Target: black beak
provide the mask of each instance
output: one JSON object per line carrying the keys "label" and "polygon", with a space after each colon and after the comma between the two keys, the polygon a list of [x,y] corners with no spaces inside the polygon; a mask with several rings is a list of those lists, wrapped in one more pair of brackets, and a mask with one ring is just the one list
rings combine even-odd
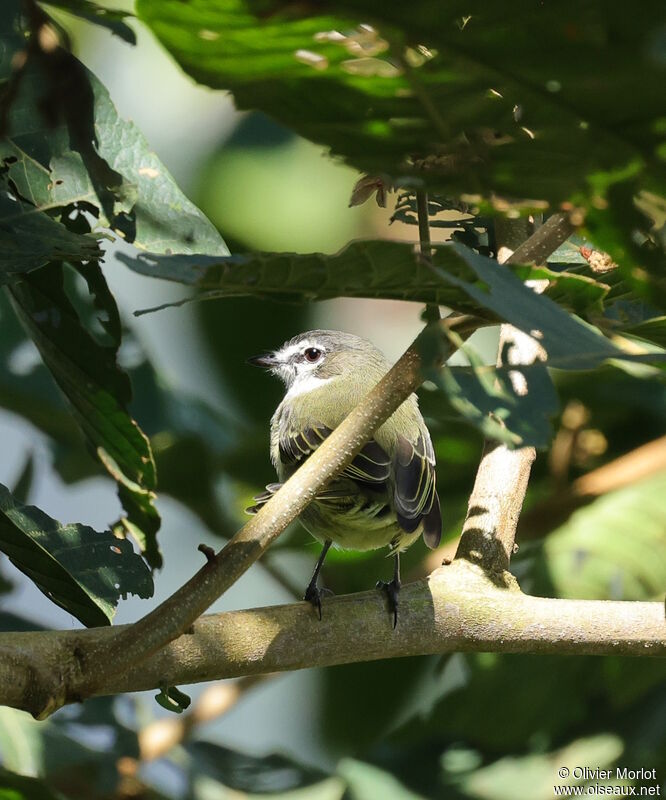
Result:
{"label": "black beak", "polygon": [[248,364],[259,367],[269,369],[277,365],[278,361],[273,353],[265,353],[246,359]]}

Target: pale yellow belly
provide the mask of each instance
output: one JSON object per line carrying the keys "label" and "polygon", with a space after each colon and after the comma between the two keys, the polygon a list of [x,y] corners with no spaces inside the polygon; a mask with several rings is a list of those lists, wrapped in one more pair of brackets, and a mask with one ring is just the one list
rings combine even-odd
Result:
{"label": "pale yellow belly", "polygon": [[380,502],[375,506],[359,499],[358,505],[342,513],[320,502],[314,501],[298,518],[312,536],[322,542],[329,539],[339,548],[363,551],[387,547],[393,550],[403,551],[415,541],[421,533],[420,528],[412,533],[407,533],[401,529],[392,510],[388,510]]}

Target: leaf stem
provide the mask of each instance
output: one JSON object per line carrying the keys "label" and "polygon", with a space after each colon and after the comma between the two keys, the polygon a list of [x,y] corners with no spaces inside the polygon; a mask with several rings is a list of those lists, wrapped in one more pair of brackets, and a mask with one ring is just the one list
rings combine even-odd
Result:
{"label": "leaf stem", "polygon": [[[430,263],[432,254],[429,222],[428,203],[428,196],[425,190],[421,189],[416,191],[417,215],[419,234],[419,246],[421,258]],[[426,322],[434,322],[441,318],[439,305],[431,303],[426,305],[423,317]]]}
{"label": "leaf stem", "polygon": [[417,213],[420,248],[421,253],[424,258],[429,258],[431,254],[430,241],[431,243],[428,214],[428,199],[427,192],[421,189],[416,192]]}

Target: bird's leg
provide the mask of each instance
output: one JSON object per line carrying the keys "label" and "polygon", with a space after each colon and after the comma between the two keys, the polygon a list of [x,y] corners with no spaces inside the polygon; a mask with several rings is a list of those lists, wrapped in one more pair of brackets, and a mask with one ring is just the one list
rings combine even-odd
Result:
{"label": "bird's leg", "polygon": [[400,573],[400,556],[397,551],[394,555],[394,573],[393,578],[390,582],[380,581],[375,586],[385,592],[388,598],[389,610],[393,615],[393,628],[397,627],[398,611],[398,598],[401,586]]}
{"label": "bird's leg", "polygon": [[332,543],[332,540],[326,540],[321,553],[316,563],[312,577],[306,589],[303,599],[309,602],[317,609],[320,621],[322,619],[321,602],[322,593],[327,590],[320,590],[317,585],[318,577],[329,549]]}

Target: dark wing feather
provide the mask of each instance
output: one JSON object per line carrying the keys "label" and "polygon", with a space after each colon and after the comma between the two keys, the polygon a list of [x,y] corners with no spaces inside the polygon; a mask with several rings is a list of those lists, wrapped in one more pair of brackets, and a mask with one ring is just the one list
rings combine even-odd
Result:
{"label": "dark wing feather", "polygon": [[395,460],[395,480],[394,501],[398,522],[401,528],[409,533],[415,531],[423,520],[423,534],[426,544],[432,548],[438,546],[441,535],[441,513],[435,485],[435,465],[434,452],[428,434],[421,432],[415,443],[410,442],[405,436],[398,435],[397,450]]}
{"label": "dark wing feather", "polygon": [[439,497],[435,489],[433,503],[430,511],[423,519],[423,537],[424,541],[429,548],[434,549],[438,547],[441,539],[442,525],[441,513]]}
{"label": "dark wing feather", "polygon": [[373,486],[384,486],[390,476],[391,464],[390,459],[384,450],[375,440],[371,440],[362,449],[347,468],[340,474],[356,481]]}
{"label": "dark wing feather", "polygon": [[[371,440],[362,449],[347,468],[341,472],[340,477],[347,478],[367,488],[378,490],[384,489],[390,476],[391,460],[384,450],[375,440]],[[307,428],[296,434],[281,438],[279,444],[279,453],[282,464],[295,466],[309,456],[331,433],[331,429],[323,425]],[[335,482],[316,495],[318,500],[335,500],[349,495],[349,486],[336,486]],[[266,491],[254,497],[256,505],[249,507],[246,512],[254,515],[283,484],[276,483],[267,485]]]}
{"label": "dark wing feather", "polygon": [[[347,468],[342,471],[341,475],[357,482],[374,486],[378,488],[387,482],[390,476],[391,466],[391,460],[384,450],[375,440],[371,440],[362,449]],[[296,434],[281,438],[279,444],[280,460],[287,465],[293,465],[309,456],[331,433],[331,429],[324,425],[317,425],[305,429]]]}
{"label": "dark wing feather", "polygon": [[307,428],[295,434],[282,437],[279,442],[279,448],[280,460],[287,465],[293,465],[310,455],[324,440],[332,431],[326,426],[322,425]]}
{"label": "dark wing feather", "polygon": [[262,506],[266,504],[281,487],[283,483],[272,483],[265,486],[265,491],[253,497],[256,504],[245,509],[245,512],[252,515],[256,514]]}

